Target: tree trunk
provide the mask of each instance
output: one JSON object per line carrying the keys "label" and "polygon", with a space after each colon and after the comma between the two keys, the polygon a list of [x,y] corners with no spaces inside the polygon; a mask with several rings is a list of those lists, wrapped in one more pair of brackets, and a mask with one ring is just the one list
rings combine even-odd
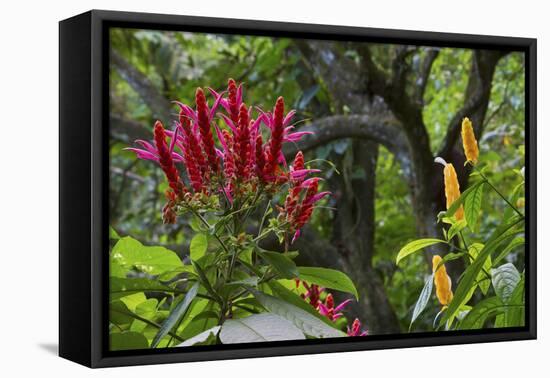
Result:
{"label": "tree trunk", "polygon": [[367,326],[371,334],[396,333],[400,331],[397,317],[389,301],[382,281],[372,264],[372,258],[375,251],[374,245],[375,235],[375,191],[376,169],[378,154],[378,144],[368,141],[354,141],[350,152],[353,156],[353,166],[360,166],[364,171],[364,177],[347,179],[348,175],[338,176],[330,183],[335,186],[334,190],[338,192],[336,217],[334,221],[333,232],[333,242],[339,250],[344,269],[351,277],[355,283],[359,293],[360,301],[352,304],[350,310],[350,317],[357,317]]}

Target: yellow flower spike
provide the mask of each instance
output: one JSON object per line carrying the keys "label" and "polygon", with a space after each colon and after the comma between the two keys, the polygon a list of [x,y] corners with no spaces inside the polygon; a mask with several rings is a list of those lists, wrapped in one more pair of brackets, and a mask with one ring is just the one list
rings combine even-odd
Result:
{"label": "yellow flower spike", "polygon": [[477,163],[479,155],[479,151],[477,142],[471,122],[469,118],[465,117],[462,122],[462,137],[464,152],[467,160],[475,164]]}
{"label": "yellow flower spike", "polygon": [[[446,201],[446,206],[448,210],[454,202],[461,196],[460,188],[456,172],[453,165],[450,163],[446,163],[442,158],[438,157],[434,161],[444,165],[444,181]],[[464,212],[463,207],[461,204],[455,213],[456,220],[460,220],[464,219]]]}
{"label": "yellow flower spike", "polygon": [[452,287],[452,283],[450,278],[447,273],[444,264],[439,265],[443,259],[438,255],[434,255],[432,260],[434,277],[434,281],[436,288],[436,295],[438,299],[442,306],[447,306],[451,301],[453,297]]}

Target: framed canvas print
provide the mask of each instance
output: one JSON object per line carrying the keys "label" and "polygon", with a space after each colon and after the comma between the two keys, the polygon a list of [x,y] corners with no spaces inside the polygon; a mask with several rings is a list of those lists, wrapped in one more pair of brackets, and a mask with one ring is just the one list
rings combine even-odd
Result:
{"label": "framed canvas print", "polygon": [[529,339],[536,338],[536,152],[536,41],[532,39],[101,11],[92,11],[60,22],[60,356],[95,367]]}

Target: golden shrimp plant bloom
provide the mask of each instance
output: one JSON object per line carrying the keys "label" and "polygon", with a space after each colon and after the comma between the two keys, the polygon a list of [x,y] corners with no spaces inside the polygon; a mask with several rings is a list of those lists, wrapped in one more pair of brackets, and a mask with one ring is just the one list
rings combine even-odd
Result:
{"label": "golden shrimp plant bloom", "polygon": [[479,155],[479,151],[477,142],[472,125],[472,123],[469,118],[465,117],[462,122],[462,137],[464,152],[467,160],[475,164],[477,163]]}
{"label": "golden shrimp plant bloom", "polygon": [[436,288],[436,295],[441,305],[446,306],[450,303],[453,297],[452,287],[452,283],[450,278],[448,275],[444,264],[440,264],[443,259],[438,255],[434,255],[432,260],[434,277],[434,281]]}
{"label": "golden shrimp plant bloom", "polygon": [[[446,163],[444,170],[444,179],[446,202],[446,206],[448,210],[454,202],[461,196],[460,188],[455,168],[452,163]],[[461,204],[455,213],[456,220],[460,220],[464,219],[464,210]]]}

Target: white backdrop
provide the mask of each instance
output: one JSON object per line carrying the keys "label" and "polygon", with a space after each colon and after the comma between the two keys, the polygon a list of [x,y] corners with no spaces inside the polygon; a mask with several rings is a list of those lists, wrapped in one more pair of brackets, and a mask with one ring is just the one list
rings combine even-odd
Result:
{"label": "white backdrop", "polygon": [[[153,1],[133,0],[129,1],[83,0],[60,5],[50,1],[6,0],[1,4],[0,113],[0,281],[0,374],[4,377],[33,376],[104,376],[161,377],[175,375],[189,377],[233,377],[257,375],[263,377],[330,377],[403,376],[476,377],[485,374],[497,377],[540,376],[547,374],[537,372],[549,367],[550,333],[546,319],[549,312],[548,292],[550,269],[547,254],[550,243],[543,238],[548,226],[546,215],[550,212],[550,201],[544,197],[550,192],[549,179],[545,166],[550,160],[546,154],[550,138],[544,105],[548,103],[550,26],[543,1],[507,1],[490,2],[463,0],[445,4],[441,1],[362,1],[340,0],[332,2],[287,0],[267,1]],[[534,37],[538,38],[539,170],[539,297],[539,341],[516,342],[271,358],[109,369],[93,371],[56,357],[57,331],[58,162],[58,21],[92,8],[212,16],[438,31]]]}

